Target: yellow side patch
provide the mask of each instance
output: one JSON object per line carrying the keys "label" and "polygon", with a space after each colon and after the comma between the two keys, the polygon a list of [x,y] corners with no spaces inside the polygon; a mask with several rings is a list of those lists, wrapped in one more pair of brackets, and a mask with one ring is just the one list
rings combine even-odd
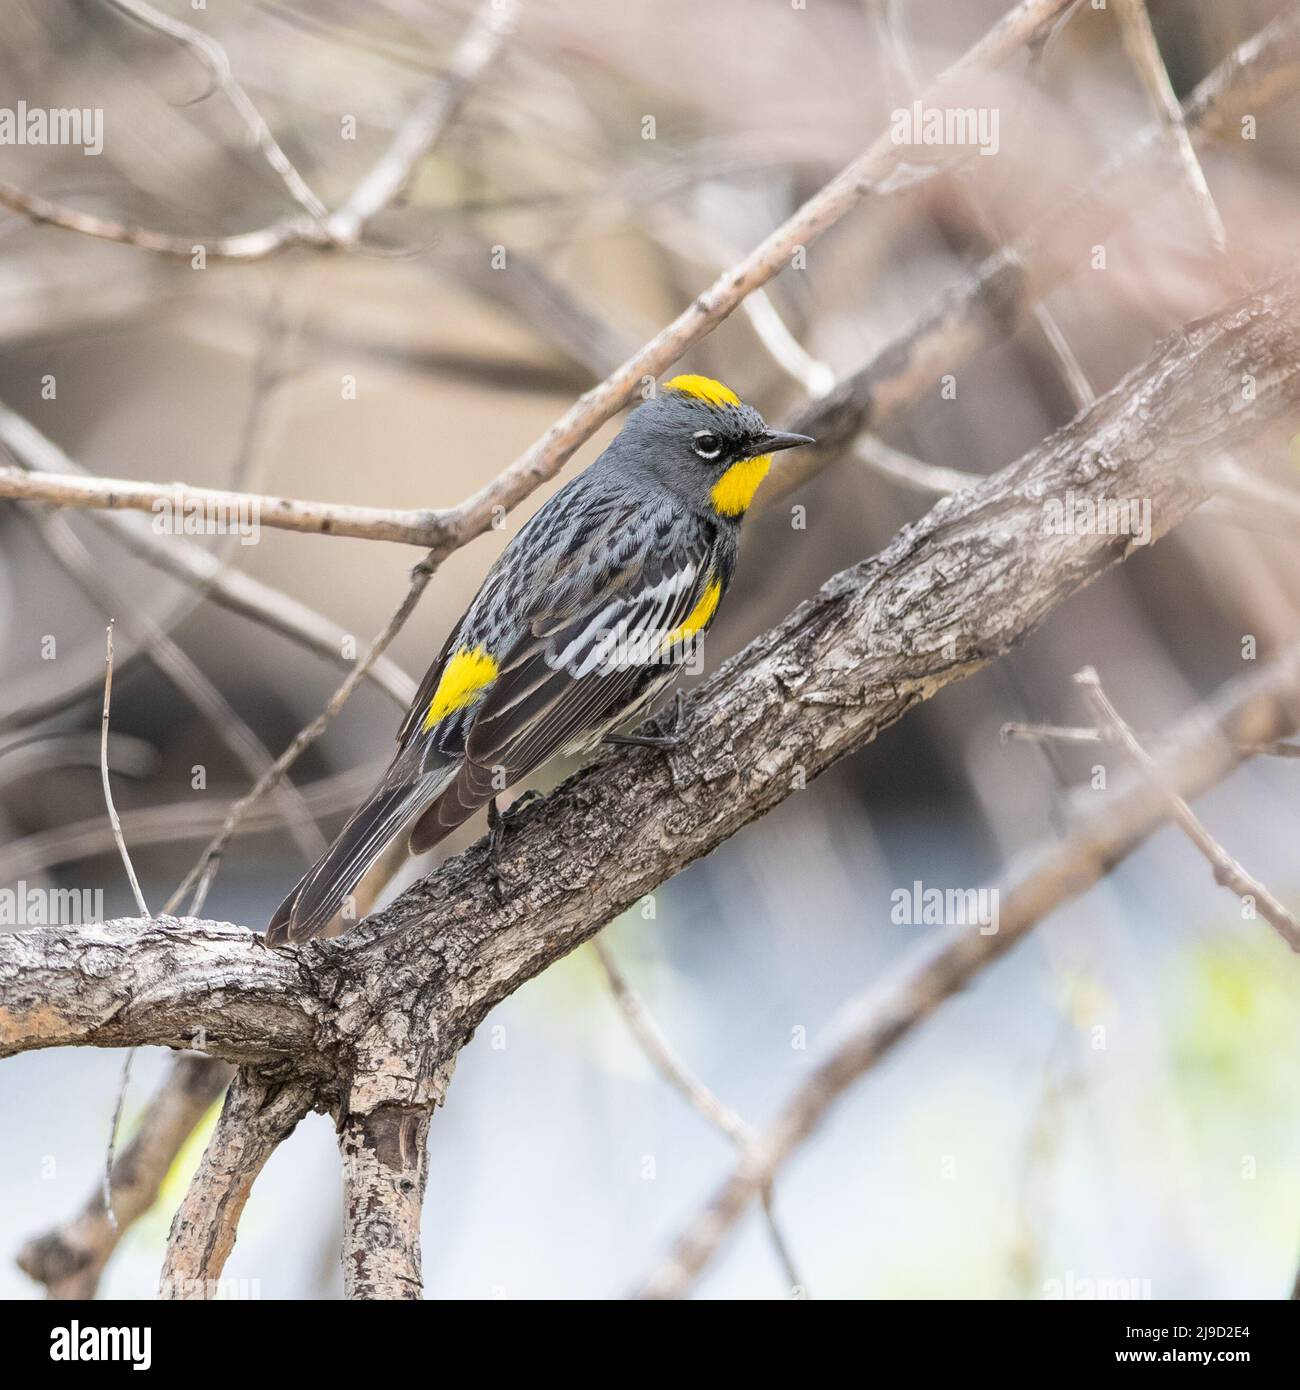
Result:
{"label": "yellow side patch", "polygon": [[664,389],[679,391],[701,400],[713,406],[739,406],[741,401],[734,391],[721,382],[701,375],[686,374],[677,376],[666,383]]}
{"label": "yellow side patch", "polygon": [[742,515],[747,510],[755,494],[771,467],[772,457],[769,453],[735,463],[721,475],[710,491],[711,498],[716,509],[720,514],[731,517]]}
{"label": "yellow side patch", "polygon": [[676,643],[689,639],[706,627],[716,611],[721,598],[721,582],[715,578],[710,580],[700,598],[691,612],[680,626],[670,631],[663,640],[662,647],[666,650]]}
{"label": "yellow side patch", "polygon": [[486,687],[494,681],[500,672],[496,661],[482,645],[474,648],[461,648],[452,655],[447,662],[423,722],[423,730],[427,732],[437,725],[442,719],[472,703]]}

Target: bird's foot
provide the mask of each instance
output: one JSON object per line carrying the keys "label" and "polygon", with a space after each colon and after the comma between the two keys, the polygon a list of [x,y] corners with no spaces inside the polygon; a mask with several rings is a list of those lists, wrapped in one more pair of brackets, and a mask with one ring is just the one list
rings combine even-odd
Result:
{"label": "bird's foot", "polygon": [[507,822],[519,810],[533,801],[541,798],[543,794],[535,789],[527,789],[516,798],[504,814],[499,810],[495,795],[488,802],[489,843],[488,848],[488,870],[492,883],[494,896],[498,904],[502,904],[505,900],[508,883],[502,871],[500,860],[504,846]]}
{"label": "bird's foot", "polygon": [[647,747],[671,752],[681,748],[685,742],[685,735],[681,730],[686,694],[680,690],[675,695],[672,720],[669,732],[653,734],[620,734],[610,733],[605,735],[603,741],[608,744],[615,746]]}

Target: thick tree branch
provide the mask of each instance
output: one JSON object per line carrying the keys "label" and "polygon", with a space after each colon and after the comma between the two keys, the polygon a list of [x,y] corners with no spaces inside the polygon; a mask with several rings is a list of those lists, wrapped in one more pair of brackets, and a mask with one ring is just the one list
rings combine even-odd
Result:
{"label": "thick tree branch", "polygon": [[[39,928],[0,939],[0,1053],[70,1043],[189,1045],[202,1027],[207,1051],[240,1062],[290,1058],[310,1076],[346,1075],[345,1111],[365,1112],[381,1102],[415,1106],[437,1098],[457,1049],[493,1005],[671,875],[716,846],[938,690],[1007,651],[1066,597],[1132,552],[1132,536],[1066,532],[1048,522],[1067,492],[1078,502],[1142,498],[1158,537],[1200,504],[1211,485],[1195,464],[1292,420],[1300,403],[1300,295],[1289,281],[1180,332],[1080,418],[974,489],[943,500],[877,556],[829,580],[818,595],[724,666],[687,705],[686,748],[667,757],[652,750],[625,750],[581,771],[544,802],[511,819],[502,862],[513,891],[496,902],[480,845],[447,864],[347,937],[282,956],[263,950],[244,928],[204,922],[120,922],[74,930]],[[1259,382],[1255,401],[1240,398],[1243,372]]]}
{"label": "thick tree branch", "polygon": [[427,1141],[431,1109],[384,1104],[365,1114],[348,1114],[340,1134],[344,1179],[344,1212],[343,1263],[345,1294],[349,1299],[418,1301],[422,1296],[420,1221],[428,1166]]}
{"label": "thick tree branch", "polygon": [[258,937],[244,927],[155,916],[72,928],[38,927],[0,937],[0,1056],[34,1047],[73,1045],[120,1046],[155,1045],[209,1052],[239,1063],[292,1057],[306,1070],[323,1061],[314,1050],[315,1024],[304,1008],[303,975],[293,961],[262,948]]}
{"label": "thick tree branch", "polygon": [[215,1298],[220,1274],[235,1242],[238,1223],[254,1181],[278,1145],[286,1139],[314,1103],[314,1090],[296,1081],[285,1082],[252,1069],[241,1070],[230,1085],[217,1127],[172,1223],[159,1289],[160,1297],[170,1300],[203,1300]]}

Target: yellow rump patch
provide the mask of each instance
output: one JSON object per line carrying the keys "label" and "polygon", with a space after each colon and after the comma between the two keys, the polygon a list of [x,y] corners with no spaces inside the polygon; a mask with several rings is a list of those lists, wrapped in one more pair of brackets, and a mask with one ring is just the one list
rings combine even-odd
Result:
{"label": "yellow rump patch", "polygon": [[449,658],[423,721],[423,730],[427,732],[449,715],[469,705],[496,679],[500,669],[496,661],[482,645],[474,648],[460,648]]}
{"label": "yellow rump patch", "polygon": [[677,376],[665,383],[665,389],[678,391],[704,401],[713,406],[739,406],[741,401],[734,391],[721,382],[701,375],[686,374]]}
{"label": "yellow rump patch", "polygon": [[772,455],[766,454],[735,463],[721,475],[710,491],[711,498],[716,509],[720,514],[731,517],[742,515],[748,508],[757,490],[769,471],[772,463]]}
{"label": "yellow rump patch", "polygon": [[710,580],[697,603],[682,624],[668,633],[663,640],[662,647],[666,650],[676,643],[689,639],[706,627],[716,611],[721,598],[721,585],[719,580],[715,578]]}

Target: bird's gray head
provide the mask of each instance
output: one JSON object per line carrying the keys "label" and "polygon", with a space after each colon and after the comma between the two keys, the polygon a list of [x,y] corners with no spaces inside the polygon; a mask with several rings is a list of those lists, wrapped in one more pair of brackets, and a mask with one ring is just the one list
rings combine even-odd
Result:
{"label": "bird's gray head", "polygon": [[611,464],[646,471],[690,506],[739,521],[769,469],[773,452],[815,442],[806,436],[770,431],[759,413],[722,383],[700,375],[683,375],[672,378],[630,416],[608,452]]}

